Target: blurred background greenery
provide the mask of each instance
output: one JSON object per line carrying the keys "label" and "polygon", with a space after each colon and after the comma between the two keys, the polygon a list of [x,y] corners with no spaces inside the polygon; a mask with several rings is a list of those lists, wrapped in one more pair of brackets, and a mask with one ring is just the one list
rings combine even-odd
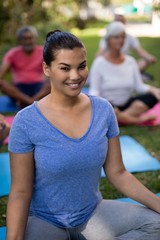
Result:
{"label": "blurred background greenery", "polygon": [[113,17],[113,13],[116,8],[121,7],[126,15],[130,20],[147,21],[152,21],[152,16],[155,11],[159,13],[160,4],[160,0],[145,0],[141,1],[135,0],[89,0],[67,0],[69,1],[61,0],[4,0],[0,2],[0,44],[5,43],[3,42],[10,44],[14,43],[14,37],[17,28],[25,24],[29,24],[34,25],[38,29],[40,36],[44,36],[42,37],[41,41],[48,30],[57,28],[66,29],[71,29],[72,27],[85,28],[89,21],[100,20],[109,20]]}

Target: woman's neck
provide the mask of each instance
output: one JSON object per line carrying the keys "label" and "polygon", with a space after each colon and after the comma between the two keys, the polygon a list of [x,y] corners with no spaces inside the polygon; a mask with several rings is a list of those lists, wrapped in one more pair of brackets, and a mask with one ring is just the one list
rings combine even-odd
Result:
{"label": "woman's neck", "polygon": [[71,97],[63,96],[62,96],[58,94],[57,95],[54,91],[52,92],[46,97],[45,102],[46,103],[47,101],[47,106],[50,106],[50,108],[62,110],[66,110],[66,111],[75,107],[79,102],[81,97],[79,96],[81,95]]}
{"label": "woman's neck", "polygon": [[108,49],[104,55],[105,58],[109,61],[116,64],[121,64],[124,60],[124,56],[121,52],[116,50]]}

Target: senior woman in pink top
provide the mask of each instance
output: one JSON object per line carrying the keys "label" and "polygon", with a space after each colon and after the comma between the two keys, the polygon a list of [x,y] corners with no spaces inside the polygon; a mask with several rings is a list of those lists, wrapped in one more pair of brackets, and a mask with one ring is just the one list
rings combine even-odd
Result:
{"label": "senior woman in pink top", "polygon": [[[50,89],[49,83],[45,80],[42,68],[42,57],[43,47],[39,45],[36,45],[36,41],[37,33],[36,29],[32,26],[25,26],[17,30],[16,36],[18,41],[19,41],[20,45],[9,50],[4,56],[2,65],[0,71],[0,86],[2,91],[9,96],[16,100],[22,105],[26,105],[31,104],[35,100],[37,100],[42,97],[49,93]],[[10,70],[12,74],[12,84],[7,83],[7,81],[3,80],[6,74]]]}

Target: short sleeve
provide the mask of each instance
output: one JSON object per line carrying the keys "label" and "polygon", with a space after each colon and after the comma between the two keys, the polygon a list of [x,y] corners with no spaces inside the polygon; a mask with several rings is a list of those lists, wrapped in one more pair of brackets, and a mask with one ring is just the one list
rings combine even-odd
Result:
{"label": "short sleeve", "polygon": [[12,65],[13,54],[13,50],[9,50],[5,55],[3,58],[3,63],[10,65]]}
{"label": "short sleeve", "polygon": [[109,113],[108,129],[107,136],[108,138],[112,138],[118,136],[119,134],[119,128],[117,118],[115,114],[115,112],[111,104],[109,103],[108,102],[109,106],[109,111],[110,115]]}
{"label": "short sleeve", "polygon": [[138,39],[137,38],[130,35],[129,38],[130,36],[130,41],[131,47],[130,45],[131,49],[136,49],[140,47],[140,43]]}
{"label": "short sleeve", "polygon": [[27,126],[27,121],[25,121],[24,116],[19,113],[17,113],[17,114],[15,117],[10,131],[9,138],[8,150],[11,152],[17,153],[21,153],[30,152],[34,150],[34,144],[30,141],[29,134],[29,130]]}

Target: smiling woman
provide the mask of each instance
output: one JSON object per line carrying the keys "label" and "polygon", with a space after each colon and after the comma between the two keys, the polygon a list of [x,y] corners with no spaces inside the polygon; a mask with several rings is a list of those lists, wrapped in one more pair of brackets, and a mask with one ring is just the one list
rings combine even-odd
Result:
{"label": "smiling woman", "polygon": [[65,49],[59,50],[58,54],[55,60],[53,61],[48,65],[44,61],[43,66],[44,72],[47,77],[49,77],[51,84],[52,89],[53,87],[54,93],[55,95],[58,90],[58,94],[61,92],[65,92],[69,94],[73,93],[77,94],[77,91],[79,94],[86,81],[88,74],[88,72],[86,64],[86,53],[84,49],[76,47],[77,48],[71,49]]}
{"label": "smiling woman", "polygon": [[[159,228],[160,222],[160,199],[146,188],[129,173],[125,169],[122,161],[119,140],[119,131],[113,108],[108,101],[98,97],[88,96],[82,93],[81,90],[87,78],[88,72],[86,61],[86,52],[84,46],[77,37],[68,32],[54,31],[48,34],[44,47],[43,58],[43,69],[46,76],[51,80],[51,91],[49,95],[18,112],[14,119],[10,134],[9,146],[12,177],[11,190],[7,207],[7,240],[70,240],[91,240],[136,239],[151,239],[158,240],[160,236]],[[125,194],[146,205],[148,207],[142,207],[125,203],[119,203],[115,201],[103,200],[99,188],[99,184],[102,167],[113,185]]]}

